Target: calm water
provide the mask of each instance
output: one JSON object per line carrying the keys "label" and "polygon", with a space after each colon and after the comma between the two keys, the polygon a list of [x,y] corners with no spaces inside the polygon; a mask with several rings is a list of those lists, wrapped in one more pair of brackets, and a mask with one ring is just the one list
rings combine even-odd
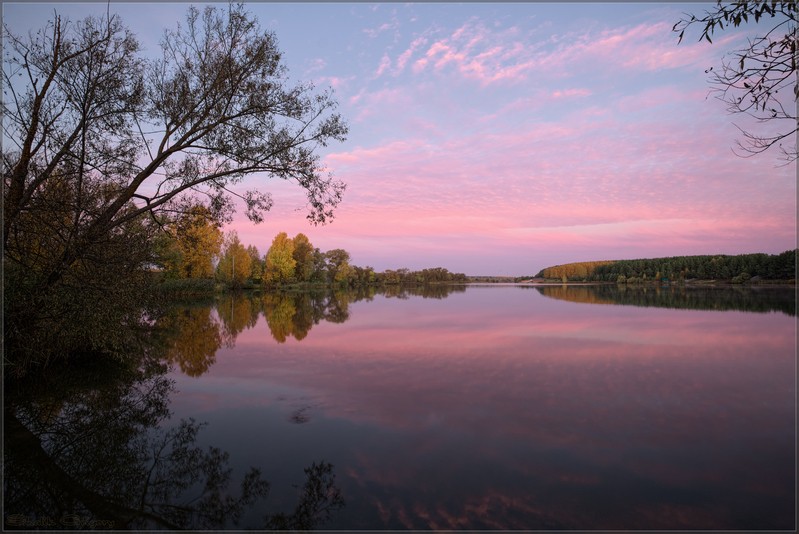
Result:
{"label": "calm water", "polygon": [[[428,294],[236,295],[180,307],[158,320],[169,328],[160,353],[170,368],[118,379],[113,387],[101,377],[55,395],[48,387],[17,394],[12,428],[6,423],[5,525],[63,528],[67,522],[116,527],[231,526],[237,514],[240,528],[263,528],[270,518],[306,515],[311,527],[337,529],[795,529],[796,448],[796,304],[793,289],[629,289],[621,293],[616,287],[567,287],[468,286]],[[248,500],[238,487],[245,473],[254,466],[269,484],[269,494]],[[26,446],[31,434],[41,439],[41,448]],[[226,508],[219,494],[240,499]],[[150,516],[131,517],[131,509],[149,510]],[[69,490],[70,480],[83,486]]]}

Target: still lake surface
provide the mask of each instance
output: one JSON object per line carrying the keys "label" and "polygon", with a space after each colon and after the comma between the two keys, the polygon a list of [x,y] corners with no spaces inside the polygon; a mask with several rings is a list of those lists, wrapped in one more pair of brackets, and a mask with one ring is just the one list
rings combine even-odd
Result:
{"label": "still lake surface", "polygon": [[[166,340],[163,397],[148,419],[134,416],[137,437],[109,439],[110,431],[79,448],[60,434],[85,430],[69,418],[72,413],[91,419],[85,392],[46,411],[42,398],[15,401],[16,418],[42,441],[42,447],[75,480],[112,472],[130,450],[130,462],[143,464],[134,474],[107,475],[109,482],[85,482],[94,491],[114,502],[112,476],[131,478],[127,485],[142,493],[135,477],[151,480],[152,444],[130,445],[146,433],[178,428],[180,420],[204,423],[190,438],[199,448],[218,447],[235,488],[250,467],[258,468],[270,485],[269,495],[241,508],[238,528],[263,528],[266,514],[289,513],[296,507],[308,467],[330,464],[327,478],[344,500],[320,505],[328,511],[313,525],[320,529],[796,529],[796,303],[794,290],[780,288],[616,288],[615,286],[458,286],[365,295],[351,293],[227,295],[212,302],[186,303],[162,318],[174,334]],[[79,513],[41,498],[39,504],[21,504],[47,477],[28,480],[12,461],[3,484],[8,495],[4,521],[64,527],[63,510],[73,511],[72,522],[117,517],[113,509],[88,506]],[[183,503],[197,484],[179,469],[161,463],[158,469],[187,480],[186,486],[157,497]],[[133,381],[130,389],[120,393],[133,406],[159,388],[146,380]],[[128,523],[163,529],[165,523]],[[102,425],[116,419],[97,415]],[[232,529],[233,514],[223,520]]]}

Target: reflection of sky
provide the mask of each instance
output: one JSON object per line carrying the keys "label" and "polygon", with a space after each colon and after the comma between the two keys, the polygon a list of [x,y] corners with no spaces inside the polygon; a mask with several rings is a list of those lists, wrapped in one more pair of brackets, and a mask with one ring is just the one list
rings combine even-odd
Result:
{"label": "reflection of sky", "polygon": [[[348,504],[334,526],[370,528],[784,528],[792,523],[795,374],[795,318],[782,315],[585,305],[543,298],[534,291],[505,288],[472,288],[444,299],[384,299],[350,304],[350,320],[343,324],[319,323],[302,342],[275,343],[262,316],[255,327],[239,334],[234,348],[219,350],[216,363],[200,380],[177,376],[179,393],[174,400],[175,415],[209,420],[208,441],[228,451],[244,465],[263,464],[265,476],[294,483],[303,466],[320,459],[333,462]],[[304,425],[290,422],[298,414],[309,419]]]}

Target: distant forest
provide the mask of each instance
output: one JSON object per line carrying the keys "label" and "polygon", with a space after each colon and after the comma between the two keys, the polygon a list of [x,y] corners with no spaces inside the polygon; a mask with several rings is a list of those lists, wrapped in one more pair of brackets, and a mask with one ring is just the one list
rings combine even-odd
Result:
{"label": "distant forest", "polygon": [[660,281],[679,282],[694,280],[722,280],[734,283],[745,283],[759,280],[796,280],[796,261],[797,249],[774,255],[760,253],[736,255],[713,255],[679,256],[658,258],[608,261],[578,262],[548,267],[538,272],[536,278],[556,279],[564,281],[596,281],[630,283],[656,282]]}

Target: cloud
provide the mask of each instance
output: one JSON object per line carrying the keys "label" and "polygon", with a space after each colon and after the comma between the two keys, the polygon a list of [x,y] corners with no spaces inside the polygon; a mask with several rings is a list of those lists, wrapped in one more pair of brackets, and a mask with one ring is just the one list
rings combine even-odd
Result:
{"label": "cloud", "polygon": [[345,77],[331,76],[324,76],[316,78],[316,83],[319,85],[323,84],[327,84],[335,90],[339,90],[345,88],[348,84],[356,79],[354,76]]}
{"label": "cloud", "polygon": [[379,66],[373,77],[378,78],[389,69],[391,65],[391,61],[387,54],[384,54],[381,59]]}
{"label": "cloud", "polygon": [[395,20],[390,23],[384,23],[375,28],[367,28],[362,30],[364,34],[371,38],[374,38],[378,36],[382,33],[386,32],[393,29],[397,29],[399,23]]}
{"label": "cloud", "polygon": [[[698,64],[707,64],[712,60],[714,52],[700,43],[692,44],[684,43],[678,48],[669,24],[658,22],[598,31],[568,32],[537,40],[536,33],[525,33],[516,27],[491,27],[475,17],[448,34],[435,37],[433,30],[415,39],[397,58],[395,74],[400,74],[409,64],[413,73],[419,75],[426,72],[441,74],[455,72],[464,78],[478,82],[482,86],[494,85],[499,82],[512,83],[531,80],[532,75],[553,77],[576,76],[588,69],[592,72],[601,69],[611,72],[638,71],[649,72]],[[725,47],[738,37],[730,35],[721,39],[718,46]]]}
{"label": "cloud", "polygon": [[586,97],[591,95],[592,91],[588,89],[582,88],[569,88],[571,89],[556,90],[551,93],[551,97],[555,98]]}
{"label": "cloud", "polygon": [[316,58],[308,62],[308,66],[306,69],[306,75],[323,70],[327,65],[326,61],[321,58]]}
{"label": "cloud", "polygon": [[[515,39],[519,32],[514,28],[503,30],[490,29],[477,19],[472,19],[457,29],[449,36],[433,42],[427,49],[423,56],[413,63],[413,71],[418,74],[430,66],[439,73],[451,66],[464,77],[475,80],[484,85],[491,84],[500,81],[521,81],[532,66],[532,61],[518,61],[524,56],[525,44]],[[410,56],[406,50],[405,62]]]}
{"label": "cloud", "polygon": [[421,36],[412,41],[408,49],[398,56],[396,64],[397,68],[396,69],[395,74],[400,74],[404,69],[413,54],[419,49],[425,45],[428,41],[427,37]]}

